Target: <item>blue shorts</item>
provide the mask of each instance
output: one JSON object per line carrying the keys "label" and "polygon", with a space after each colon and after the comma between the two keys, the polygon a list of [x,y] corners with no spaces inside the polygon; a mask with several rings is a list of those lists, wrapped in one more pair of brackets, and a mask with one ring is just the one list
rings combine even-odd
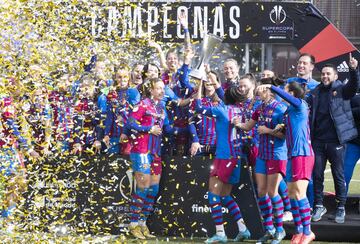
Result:
{"label": "blue shorts", "polygon": [[110,145],[107,152],[109,154],[119,154],[120,152],[120,137],[111,137],[110,140]]}
{"label": "blue shorts", "polygon": [[134,153],[130,153],[130,159],[132,163],[132,168],[134,172],[140,172],[146,174],[151,174],[151,164],[153,160],[153,156],[150,154],[144,154]]}
{"label": "blue shorts", "polygon": [[266,165],[266,160],[265,160],[258,158],[256,159],[255,168],[255,173],[259,174],[263,174],[265,175],[267,174]]}
{"label": "blue shorts", "polygon": [[292,182],[292,164],[291,159],[289,159],[287,164],[286,177],[286,182]]}

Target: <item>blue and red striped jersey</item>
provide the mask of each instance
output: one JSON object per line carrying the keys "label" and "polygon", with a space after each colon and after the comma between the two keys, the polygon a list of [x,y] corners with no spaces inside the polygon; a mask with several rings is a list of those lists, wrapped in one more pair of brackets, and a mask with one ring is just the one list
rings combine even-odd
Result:
{"label": "blue and red striped jersey", "polygon": [[[252,115],[252,119],[258,122],[258,126],[265,126],[271,129],[275,128],[277,124],[282,124],[283,122],[284,114],[286,110],[286,106],[279,102],[273,99],[268,103],[262,103],[256,110]],[[259,135],[259,152],[258,157],[264,160],[287,160],[287,149],[285,140],[268,134]]]}

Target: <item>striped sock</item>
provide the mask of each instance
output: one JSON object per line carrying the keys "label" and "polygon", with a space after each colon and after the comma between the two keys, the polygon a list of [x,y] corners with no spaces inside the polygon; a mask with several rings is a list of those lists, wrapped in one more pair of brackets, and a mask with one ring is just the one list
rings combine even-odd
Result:
{"label": "striped sock", "polygon": [[299,209],[301,217],[301,219],[303,227],[303,233],[306,235],[310,235],[311,233],[310,220],[311,222],[310,205],[308,200],[306,197],[298,201]]}
{"label": "striped sock", "polygon": [[222,197],[221,196],[221,200],[222,204],[227,207],[230,213],[233,217],[235,221],[237,221],[242,218],[242,216],[238,205],[230,195]]}
{"label": "striped sock", "polygon": [[264,196],[259,198],[258,201],[262,216],[263,220],[263,225],[266,230],[271,230],[274,228],[273,223],[273,219],[272,221],[273,216],[272,211],[273,211],[271,201],[268,195],[266,195]]}
{"label": "striped sock", "polygon": [[132,196],[132,200],[130,205],[131,215],[131,223],[138,223],[141,211],[143,207],[145,199],[146,199],[148,189],[146,188],[144,189],[140,189],[138,187]]}
{"label": "striped sock", "polygon": [[[223,220],[222,207],[221,203],[220,196],[215,194],[211,192],[208,192],[208,196],[209,202],[211,209],[211,214],[212,218],[214,221],[216,226],[224,226],[223,225]],[[225,235],[225,233],[220,233],[223,228],[219,228],[217,227],[217,234],[221,235]]]}
{"label": "striped sock", "polygon": [[157,195],[159,190],[159,184],[155,184],[157,185],[151,185],[149,189],[148,188],[147,196],[146,196],[142,210],[142,214],[144,214],[140,217],[140,221],[145,222],[150,214],[153,210],[153,206]]}
{"label": "striped sock", "polygon": [[283,202],[280,196],[281,195],[277,195],[272,198],[271,197],[271,201],[273,206],[273,211],[275,226],[277,232],[281,232],[284,230],[283,227],[283,219],[284,207]]}
{"label": "striped sock", "polygon": [[296,232],[299,234],[303,232],[303,228],[301,220],[301,218],[300,214],[298,201],[295,199],[290,199],[291,205],[291,210],[293,218],[294,223],[296,228]]}
{"label": "striped sock", "polygon": [[291,211],[291,206],[289,197],[288,192],[288,188],[286,182],[282,179],[279,186],[279,193],[283,201],[284,207],[284,211]]}
{"label": "striped sock", "polygon": [[240,232],[244,232],[247,228],[242,219],[242,217],[240,209],[238,205],[230,195],[222,197],[221,196],[221,201],[224,206],[226,206],[230,212],[236,222],[237,222],[238,228]]}

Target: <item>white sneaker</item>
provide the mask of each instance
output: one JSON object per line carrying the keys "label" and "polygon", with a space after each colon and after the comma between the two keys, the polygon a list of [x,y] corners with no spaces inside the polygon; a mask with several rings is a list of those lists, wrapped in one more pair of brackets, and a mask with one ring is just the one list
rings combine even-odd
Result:
{"label": "white sneaker", "polygon": [[291,212],[289,211],[285,211],[283,215],[283,222],[289,222],[293,220],[293,217]]}

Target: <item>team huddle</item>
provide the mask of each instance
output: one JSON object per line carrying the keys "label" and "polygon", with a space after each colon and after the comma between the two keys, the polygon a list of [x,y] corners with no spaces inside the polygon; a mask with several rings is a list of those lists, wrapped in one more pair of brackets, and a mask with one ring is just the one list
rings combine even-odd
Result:
{"label": "team huddle", "polygon": [[[359,88],[358,61],[350,56],[350,77],[346,85],[338,81],[336,67],[328,64],[321,71],[321,83],[311,79],[311,73],[316,59],[310,54],[301,54],[297,64],[298,76],[285,81],[278,79],[271,70],[263,71],[260,81],[251,73],[240,76],[237,60],[229,59],[223,63],[223,71],[226,81],[221,83],[218,74],[205,64],[205,75],[201,80],[191,77],[191,62],[195,54],[189,45],[185,45],[182,65],[175,50],[171,50],[165,55],[157,43],[151,42],[152,46],[160,53],[161,69],[154,63],[136,64],[131,68],[126,64],[121,64],[111,69],[111,76],[105,71],[110,68],[105,56],[96,55],[83,74],[54,73],[51,79],[44,79],[38,65],[29,66],[29,79],[25,82],[5,78],[1,88],[1,163],[2,177],[10,179],[16,176],[31,160],[73,154],[102,154],[129,155],[136,182],[136,187],[131,203],[130,234],[139,239],[154,238],[146,224],[159,191],[159,184],[162,171],[162,155],[214,156],[209,179],[208,199],[217,233],[205,243],[227,242],[223,221],[222,205],[228,209],[238,226],[239,232],[234,241],[250,240],[251,234],[245,224],[239,207],[231,196],[232,186],[240,181],[240,158],[246,158],[252,169],[256,185],[258,201],[266,234],[258,242],[280,243],[286,235],[283,225],[283,213],[290,212],[297,229],[290,243],[309,243],[316,238],[310,227],[311,220],[318,222],[327,209],[322,205],[323,177],[323,168],[327,161],[339,161],[343,165],[345,148],[337,155],[324,156],[317,160],[317,152],[314,147],[337,147],[357,138],[357,130],[350,102]],[[343,167],[335,183],[337,192],[338,208],[335,221],[343,224],[345,216],[346,187]],[[10,193],[11,185],[1,186],[2,216],[7,218],[16,206],[17,198]],[[185,33],[188,33],[187,25],[182,22]],[[341,116],[346,116],[346,120],[341,122]],[[313,180],[314,186],[308,186]]]}

